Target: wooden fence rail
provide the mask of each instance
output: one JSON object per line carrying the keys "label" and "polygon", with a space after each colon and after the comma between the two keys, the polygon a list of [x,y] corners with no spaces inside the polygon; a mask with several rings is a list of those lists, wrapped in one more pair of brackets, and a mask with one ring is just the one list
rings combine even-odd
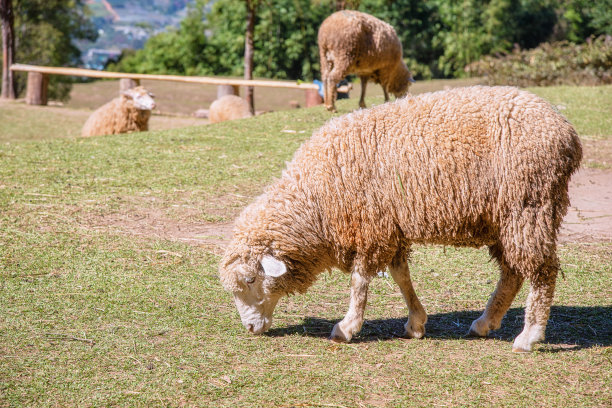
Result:
{"label": "wooden fence rail", "polygon": [[[307,92],[306,101],[315,99],[321,104],[320,98],[312,98],[318,91],[318,86],[312,83],[301,83],[289,81],[249,80],[213,77],[168,75],[159,75],[113,72],[77,68],[55,67],[40,66],[21,64],[14,64],[9,68],[13,71],[19,71],[28,72],[28,79],[26,103],[34,105],[46,105],[47,97],[48,75],[60,75],[84,77],[131,80],[138,84],[140,80],[150,80],[169,81],[224,86],[233,86],[235,90],[240,86],[269,87],[292,89],[302,89]],[[340,87],[338,92],[348,92],[349,87]]]}

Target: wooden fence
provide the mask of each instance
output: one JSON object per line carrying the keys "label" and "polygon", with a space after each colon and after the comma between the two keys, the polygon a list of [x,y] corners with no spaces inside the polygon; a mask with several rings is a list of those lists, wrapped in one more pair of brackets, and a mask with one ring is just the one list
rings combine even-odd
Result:
{"label": "wooden fence", "polygon": [[[47,105],[48,75],[59,75],[83,77],[118,79],[126,80],[121,87],[127,87],[138,84],[140,80],[154,80],[213,85],[223,87],[232,86],[236,95],[239,86],[268,87],[291,89],[303,89],[306,93],[306,106],[312,106],[323,102],[318,94],[318,86],[312,83],[301,83],[289,81],[250,80],[214,77],[140,74],[102,71],[78,68],[54,67],[40,66],[21,64],[14,64],[9,68],[13,71],[28,72],[26,103],[33,105]],[[350,91],[350,87],[339,87],[339,92],[346,92]]]}

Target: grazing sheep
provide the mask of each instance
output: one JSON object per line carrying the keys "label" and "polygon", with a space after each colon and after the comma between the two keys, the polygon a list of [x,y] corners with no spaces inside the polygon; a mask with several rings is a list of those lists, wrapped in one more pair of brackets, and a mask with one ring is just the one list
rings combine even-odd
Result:
{"label": "grazing sheep", "polygon": [[94,111],[85,124],[82,130],[82,136],[86,137],[100,135],[114,134],[135,132],[148,130],[148,121],[151,114],[151,110],[155,108],[154,95],[141,86],[139,86],[122,92],[120,96],[116,98]]}
{"label": "grazing sheep", "polygon": [[231,120],[252,117],[248,103],[243,99],[235,95],[226,95],[212,102],[209,111],[209,119],[210,123],[216,123]]}
{"label": "grazing sheep", "polygon": [[325,107],[331,111],[335,111],[336,89],[336,84],[348,74],[355,74],[359,76],[361,81],[361,95],[359,103],[360,108],[366,107],[364,100],[367,82],[370,78],[381,85],[384,91],[385,101],[389,100],[388,92],[392,93],[397,97],[402,97],[407,93],[409,85],[414,81],[402,58],[402,46],[393,27],[386,23],[368,14],[356,11],[343,10],[335,13],[326,18],[320,26],[318,34],[318,41],[322,81],[324,85],[324,99]]}
{"label": "grazing sheep", "polygon": [[434,244],[477,247],[486,246],[500,265],[501,276],[482,316],[472,323],[470,332],[481,337],[500,327],[501,321],[525,278],[531,279],[531,291],[527,300],[524,329],[514,342],[513,351],[530,351],[533,343],[543,339],[559,267],[556,251],[557,232],[569,204],[568,181],[581,162],[582,148],[574,128],[545,101],[530,93],[510,87],[483,87],[477,86],[409,97],[331,120],[302,145],[279,179],[242,212],[236,223],[233,238],[220,264],[220,278],[225,288],[232,292],[243,323],[250,332],[260,334],[270,327],[274,306],[283,295],[306,291],[320,273],[335,267],[352,274],[349,311],[334,327],[330,338],[336,341],[348,341],[361,329],[369,281],[388,266],[410,309],[405,334],[419,339],[425,333],[426,314],[412,287],[407,261],[411,244]]}

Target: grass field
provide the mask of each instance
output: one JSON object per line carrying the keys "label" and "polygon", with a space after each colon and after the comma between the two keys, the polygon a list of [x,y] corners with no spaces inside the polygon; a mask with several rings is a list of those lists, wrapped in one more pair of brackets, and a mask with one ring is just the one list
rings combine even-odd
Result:
{"label": "grass field", "polygon": [[[348,303],[348,276],[337,273],[322,276],[307,294],[286,298],[277,306],[273,328],[264,336],[249,336],[242,326],[230,294],[223,291],[217,277],[218,251],[148,235],[134,235],[101,225],[101,221],[118,214],[154,214],[171,220],[227,223],[280,172],[301,142],[330,117],[321,107],[275,112],[246,120],[125,135],[81,139],[73,116],[86,112],[64,108],[35,108],[3,103],[0,114],[0,406],[180,406],[381,407],[386,406],[609,407],[612,400],[612,242],[563,244],[559,250],[564,278],[560,276],[545,342],[529,355],[511,354],[511,341],[521,330],[526,288],[517,297],[501,328],[486,339],[463,338],[471,322],[482,311],[499,275],[485,250],[417,246],[411,263],[414,285],[429,315],[426,339],[408,340],[397,337],[408,314],[400,292],[390,279],[375,279],[371,287],[364,328],[351,344],[339,345],[326,341],[334,323],[343,317]],[[605,170],[610,162],[612,86],[592,88],[545,88],[532,90],[554,102],[575,125],[588,148],[585,163]],[[356,108],[356,97],[339,103],[340,114]],[[368,103],[381,103],[380,95],[373,93]]]}

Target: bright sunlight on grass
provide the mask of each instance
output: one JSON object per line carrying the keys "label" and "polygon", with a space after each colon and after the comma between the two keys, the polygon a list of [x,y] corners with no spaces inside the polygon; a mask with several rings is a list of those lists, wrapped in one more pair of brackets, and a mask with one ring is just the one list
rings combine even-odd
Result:
{"label": "bright sunlight on grass", "polygon": [[[196,220],[214,225],[227,223],[280,172],[302,141],[330,117],[321,107],[272,113],[245,120],[160,131],[81,139],[72,110],[13,105],[0,108],[0,406],[89,406],[332,407],[387,406],[608,407],[612,398],[612,243],[573,243],[561,245],[559,251],[564,277],[560,276],[545,342],[528,355],[512,354],[511,341],[521,331],[526,288],[522,289],[500,329],[487,339],[464,339],[471,322],[482,311],[499,275],[485,250],[417,246],[411,264],[415,288],[429,315],[426,339],[408,340],[397,337],[408,314],[402,296],[391,279],[375,279],[371,287],[364,330],[347,346],[326,341],[334,323],[343,317],[348,303],[348,277],[338,272],[323,275],[307,294],[286,298],[278,305],[273,326],[265,336],[249,336],[243,328],[230,295],[223,290],[217,278],[218,251],[161,237],[100,227],[100,222],[121,214],[148,213],[178,221]],[[596,142],[612,140],[612,87],[532,88],[557,106],[575,124],[581,136]],[[34,134],[50,124],[56,137],[38,139]],[[340,102],[341,114],[356,108],[356,99]]]}

